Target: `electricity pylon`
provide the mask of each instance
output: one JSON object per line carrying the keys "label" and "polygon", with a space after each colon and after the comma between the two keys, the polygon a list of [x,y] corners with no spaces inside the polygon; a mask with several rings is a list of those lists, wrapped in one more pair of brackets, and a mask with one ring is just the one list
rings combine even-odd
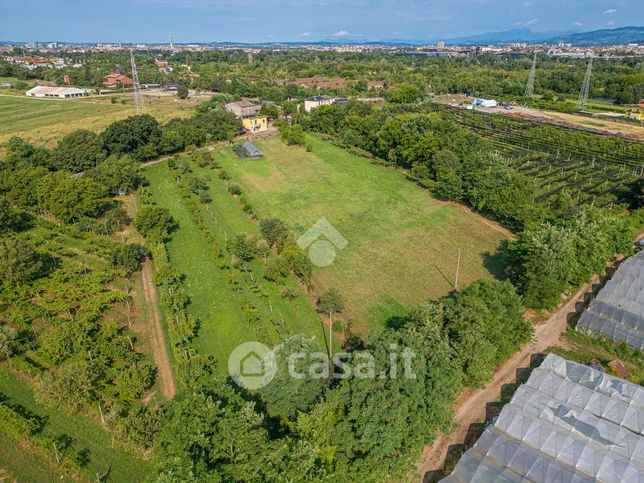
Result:
{"label": "electricity pylon", "polygon": [[536,65],[537,56],[537,52],[535,50],[531,68],[528,80],[525,91],[524,96],[525,97],[529,98],[533,96]]}
{"label": "electricity pylon", "polygon": [[140,86],[137,69],[134,56],[133,51],[131,51],[131,60],[132,78],[134,82],[134,101],[137,114],[142,114],[145,110],[145,106],[143,96],[141,91]]}
{"label": "electricity pylon", "polygon": [[591,55],[588,64],[584,80],[577,104],[577,108],[581,111],[586,109],[588,100],[589,90],[593,59],[592,54]]}

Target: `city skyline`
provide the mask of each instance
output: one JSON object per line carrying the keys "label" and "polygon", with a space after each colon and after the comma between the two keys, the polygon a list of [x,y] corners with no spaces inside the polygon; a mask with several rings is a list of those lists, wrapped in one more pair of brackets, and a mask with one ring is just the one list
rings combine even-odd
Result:
{"label": "city skyline", "polygon": [[[40,0],[0,0],[0,16],[4,20],[0,40],[24,42],[46,41],[151,43],[168,42],[171,32],[176,43],[204,42],[341,41],[417,40],[460,37],[513,29],[527,28],[534,32],[561,32],[586,31],[642,24],[644,19],[644,3],[632,0],[563,0],[463,0],[459,2],[426,2],[418,0],[269,0],[261,2],[257,0],[133,0],[107,0],[103,2],[79,2]],[[501,17],[494,13],[505,12]]]}

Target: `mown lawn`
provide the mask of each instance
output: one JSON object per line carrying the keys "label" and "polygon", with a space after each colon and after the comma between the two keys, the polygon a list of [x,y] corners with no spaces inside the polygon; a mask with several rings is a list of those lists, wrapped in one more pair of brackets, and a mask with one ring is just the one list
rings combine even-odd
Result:
{"label": "mown lawn", "polygon": [[[185,275],[184,287],[190,299],[188,309],[198,320],[198,334],[194,342],[196,348],[202,353],[214,356],[219,373],[227,373],[226,362],[232,350],[242,342],[259,340],[270,345],[275,344],[289,335],[302,333],[316,338],[322,348],[325,343],[323,326],[310,301],[299,289],[294,280],[288,280],[287,285],[300,293],[293,302],[282,299],[279,286],[262,278],[262,264],[258,261],[250,262],[254,273],[252,277],[267,296],[263,297],[249,288],[246,277],[250,278],[252,274],[244,274],[238,270],[221,268],[220,264],[177,189],[173,174],[165,163],[146,168],[145,175],[150,184],[149,188],[159,206],[168,208],[178,225],[167,246],[173,267]],[[206,176],[210,178],[210,194],[213,200],[207,207],[199,206],[210,232],[215,238],[218,246],[224,247],[228,238],[240,233],[258,233],[258,227],[242,210],[238,200],[229,194],[224,183],[217,176],[217,171],[205,168],[198,168],[193,164],[193,176]],[[258,321],[249,321],[248,307],[254,307]]]}
{"label": "mown lawn", "polygon": [[[123,450],[111,447],[111,436],[94,420],[81,414],[67,415],[43,405],[37,401],[31,388],[25,383],[11,374],[4,368],[0,368],[0,396],[7,403],[20,406],[28,411],[32,416],[44,421],[43,434],[53,438],[64,436],[71,438],[71,446],[64,452],[63,457],[68,457],[82,450],[88,450],[89,462],[83,469],[88,480],[96,481],[96,474],[107,475],[106,481],[125,482],[143,481],[153,468],[151,463],[135,457]],[[55,457],[52,452],[51,461],[43,459],[41,453],[31,454],[32,450],[23,446],[12,438],[0,433],[0,467],[6,470],[19,481],[51,481],[58,480],[59,476],[56,471]]]}
{"label": "mown lawn", "polygon": [[336,286],[344,294],[347,301],[346,317],[353,320],[353,328],[364,334],[404,312],[405,308],[445,295],[453,289],[459,249],[461,253],[459,286],[481,278],[502,276],[500,264],[495,254],[507,235],[494,224],[460,205],[442,202],[431,197],[428,191],[407,180],[403,174],[391,168],[378,165],[310,135],[308,141],[314,149],[309,153],[302,148],[286,146],[278,137],[256,143],[265,155],[263,160],[238,159],[229,148],[216,151],[215,158],[239,185],[255,211],[262,217],[277,217],[283,219],[298,236],[304,233],[321,217],[325,217],[349,242],[343,250],[337,250],[337,256],[332,266],[314,269],[314,284],[321,290]]}

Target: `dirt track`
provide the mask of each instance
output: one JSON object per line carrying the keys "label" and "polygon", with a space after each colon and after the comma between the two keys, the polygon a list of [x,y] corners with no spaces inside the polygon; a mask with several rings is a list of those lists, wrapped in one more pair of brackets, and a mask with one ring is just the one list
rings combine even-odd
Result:
{"label": "dirt track", "polygon": [[470,425],[485,418],[487,403],[499,400],[503,385],[515,382],[517,369],[529,367],[531,355],[542,353],[546,348],[560,344],[561,333],[565,331],[569,316],[576,312],[577,303],[583,300],[584,296],[591,288],[592,284],[586,284],[580,290],[545,321],[535,327],[535,333],[531,342],[502,365],[495,373],[492,381],[482,388],[477,390],[464,392],[457,400],[454,406],[454,421],[458,426],[448,435],[441,434],[432,445],[425,448],[421,459],[417,466],[419,474],[423,476],[423,481],[432,481],[442,467],[444,463],[450,446],[464,443]]}
{"label": "dirt track", "polygon": [[157,303],[156,290],[153,281],[153,269],[151,260],[146,260],[143,265],[142,270],[142,277],[145,300],[150,312],[151,325],[149,335],[149,339],[153,354],[155,365],[157,369],[157,379],[162,395],[165,400],[171,399],[176,394],[176,387],[171,365],[166,347],[165,338]]}

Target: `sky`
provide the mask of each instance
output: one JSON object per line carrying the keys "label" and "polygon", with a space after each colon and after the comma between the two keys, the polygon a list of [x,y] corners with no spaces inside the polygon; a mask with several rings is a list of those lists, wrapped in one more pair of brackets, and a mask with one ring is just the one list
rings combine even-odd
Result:
{"label": "sky", "polygon": [[375,40],[394,39],[415,40],[457,37],[526,27],[533,31],[584,31],[634,25],[644,26],[644,0],[361,0],[67,0],[0,0],[0,40],[8,41],[132,42],[137,43],[167,42],[171,33],[178,43],[231,41],[236,42],[308,41],[327,40]]}

